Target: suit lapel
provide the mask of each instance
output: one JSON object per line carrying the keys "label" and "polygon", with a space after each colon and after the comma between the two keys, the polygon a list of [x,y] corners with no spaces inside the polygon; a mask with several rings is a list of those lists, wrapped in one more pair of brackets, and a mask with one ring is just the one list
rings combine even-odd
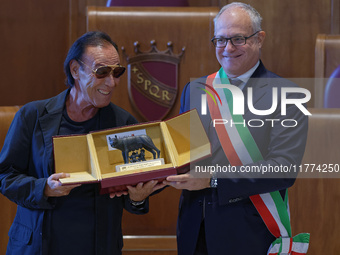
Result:
{"label": "suit lapel", "polygon": [[[251,77],[248,81],[243,90],[244,98],[245,99],[244,106],[245,111],[244,112],[244,119],[248,119],[247,118],[251,112],[249,111],[248,104],[248,97],[252,97],[253,105],[255,109],[257,109],[256,105],[260,103],[261,99],[268,93],[268,88],[267,71],[261,61],[260,64]],[[252,88],[252,94],[249,94],[248,88]]]}
{"label": "suit lapel", "polygon": [[53,146],[52,137],[58,134],[61,121],[62,113],[68,91],[65,91],[50,100],[45,107],[46,112],[43,116],[39,118],[39,123],[40,125],[45,147],[44,154],[44,171],[49,171],[45,174],[48,176],[52,174],[53,164],[53,157],[51,157],[53,150]]}

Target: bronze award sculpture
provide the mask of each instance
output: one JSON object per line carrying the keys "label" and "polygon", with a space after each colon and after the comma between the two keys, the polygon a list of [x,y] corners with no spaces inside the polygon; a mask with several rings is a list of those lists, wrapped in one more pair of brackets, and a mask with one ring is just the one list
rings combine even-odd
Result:
{"label": "bronze award sculpture", "polygon": [[[153,154],[153,158],[155,159],[160,157],[160,151],[154,144],[151,138],[147,135],[139,135],[137,136],[132,136],[120,138],[116,136],[113,138],[109,137],[110,146],[117,149],[121,150],[124,160],[125,164],[129,163],[133,163],[143,161],[145,161],[145,149]],[[132,152],[130,156],[129,155],[130,152]]]}

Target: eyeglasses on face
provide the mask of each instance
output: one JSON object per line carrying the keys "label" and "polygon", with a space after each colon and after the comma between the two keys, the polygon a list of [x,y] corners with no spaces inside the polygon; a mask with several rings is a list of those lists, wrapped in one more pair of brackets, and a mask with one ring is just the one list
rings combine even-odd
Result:
{"label": "eyeglasses on face", "polygon": [[241,36],[237,36],[228,38],[222,37],[215,37],[211,39],[212,42],[216,48],[224,48],[227,44],[229,40],[233,46],[241,46],[246,44],[246,40],[257,34],[257,33],[261,31],[258,31],[253,34],[247,37]]}
{"label": "eyeglasses on face", "polygon": [[126,68],[120,65],[109,65],[101,66],[96,69],[93,69],[89,66],[79,59],[78,61],[80,62],[91,69],[94,74],[95,74],[96,78],[101,79],[106,77],[112,74],[114,78],[118,78],[124,73]]}

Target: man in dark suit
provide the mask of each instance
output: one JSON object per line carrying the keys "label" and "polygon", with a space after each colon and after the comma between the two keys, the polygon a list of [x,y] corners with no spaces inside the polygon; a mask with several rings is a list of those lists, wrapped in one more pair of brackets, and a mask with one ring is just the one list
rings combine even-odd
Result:
{"label": "man in dark suit", "polygon": [[[183,189],[180,201],[177,231],[178,255],[206,254],[213,255],[235,254],[240,255],[265,255],[275,238],[268,229],[254,199],[259,194],[278,193],[282,202],[286,196],[286,189],[294,183],[296,175],[294,171],[286,171],[301,164],[306,142],[308,119],[308,113],[303,104],[307,101],[303,93],[281,93],[282,89],[294,91],[299,88],[291,82],[276,75],[265,68],[260,59],[261,50],[265,37],[265,32],[261,30],[261,16],[253,7],[242,3],[232,3],[222,8],[215,19],[215,33],[212,41],[216,48],[216,56],[222,67],[217,73],[191,82],[183,90],[181,101],[181,112],[196,108],[201,114],[202,121],[211,142],[212,156],[204,161],[192,164],[190,173],[168,177],[165,183],[179,189]],[[235,90],[242,91],[245,99],[244,111],[234,119],[229,119],[225,116],[236,117],[231,112],[239,110],[226,105],[229,99],[225,90],[218,88],[217,84],[230,84],[239,87]],[[281,106],[281,95],[299,103]],[[245,169],[252,170],[276,169],[272,172],[252,173],[241,171]],[[210,111],[202,112],[206,101]],[[207,91],[218,96],[213,99],[208,95]],[[224,167],[224,171],[217,172],[217,166]],[[214,167],[214,171],[207,171],[207,166]],[[231,81],[238,78],[238,85]],[[228,165],[233,171],[226,171]],[[249,105],[248,98],[252,100]],[[286,113],[282,112],[285,107]]]}

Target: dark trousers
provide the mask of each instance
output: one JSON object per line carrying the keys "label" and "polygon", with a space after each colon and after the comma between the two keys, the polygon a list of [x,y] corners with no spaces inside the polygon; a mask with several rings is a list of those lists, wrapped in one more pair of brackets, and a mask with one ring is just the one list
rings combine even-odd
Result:
{"label": "dark trousers", "polygon": [[204,219],[201,224],[198,238],[194,255],[208,255],[207,247],[206,245],[205,232]]}

